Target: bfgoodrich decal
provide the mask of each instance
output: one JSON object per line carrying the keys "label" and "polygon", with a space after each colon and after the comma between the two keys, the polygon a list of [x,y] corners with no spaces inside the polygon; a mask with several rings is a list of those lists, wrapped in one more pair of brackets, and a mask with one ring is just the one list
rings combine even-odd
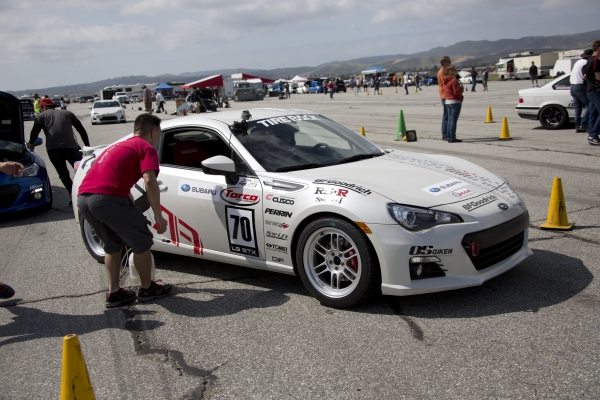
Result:
{"label": "bfgoodrich decal", "polygon": [[359,193],[363,195],[370,195],[372,192],[368,189],[356,184],[346,182],[333,179],[316,179],[313,183],[322,185],[326,185],[339,186],[353,191]]}
{"label": "bfgoodrich decal", "polygon": [[492,203],[497,200],[497,197],[493,195],[487,195],[489,196],[485,196],[480,199],[473,201],[470,202],[463,205],[462,206],[465,210],[469,212],[473,210],[477,209],[486,205]]}

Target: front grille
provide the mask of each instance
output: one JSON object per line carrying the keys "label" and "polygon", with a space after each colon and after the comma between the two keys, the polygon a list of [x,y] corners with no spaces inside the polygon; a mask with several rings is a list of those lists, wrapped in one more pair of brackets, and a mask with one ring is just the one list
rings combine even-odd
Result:
{"label": "front grille", "polygon": [[[494,265],[506,259],[520,250],[524,244],[525,232],[529,223],[528,213],[526,212],[518,217],[492,228],[477,232],[471,233],[465,236],[461,243],[471,261],[477,270],[481,270]],[[472,248],[474,243],[479,250],[477,254],[473,255]]]}
{"label": "front grille", "polygon": [[115,116],[102,116],[101,119],[103,121],[116,121],[118,118]]}
{"label": "front grille", "polygon": [[20,191],[19,185],[7,185],[3,186],[0,186],[0,208],[7,208],[11,207],[14,203]]}

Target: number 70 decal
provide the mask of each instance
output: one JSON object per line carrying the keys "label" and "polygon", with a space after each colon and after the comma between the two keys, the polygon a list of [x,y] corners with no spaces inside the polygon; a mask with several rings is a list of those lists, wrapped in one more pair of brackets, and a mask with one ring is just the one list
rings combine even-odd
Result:
{"label": "number 70 decal", "polygon": [[232,252],[250,256],[259,257],[259,254],[256,239],[256,233],[254,215],[254,210],[250,209],[226,206],[226,221],[227,225],[230,250]]}

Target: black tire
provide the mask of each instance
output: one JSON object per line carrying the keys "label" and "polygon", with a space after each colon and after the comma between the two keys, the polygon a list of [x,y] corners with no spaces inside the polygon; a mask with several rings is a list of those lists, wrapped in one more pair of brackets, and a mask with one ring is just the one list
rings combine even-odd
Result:
{"label": "black tire", "polygon": [[100,263],[104,263],[104,259],[105,253],[103,249],[103,244],[101,240],[95,233],[91,226],[84,217],[80,215],[80,230],[82,237],[84,243],[86,248],[90,255]]}
{"label": "black tire", "polygon": [[375,292],[375,287],[379,282],[379,267],[376,259],[363,232],[350,223],[336,218],[325,218],[309,223],[300,235],[295,253],[296,266],[300,278],[307,290],[324,305],[337,308],[343,308],[352,307],[364,301]]}
{"label": "black tire", "polygon": [[566,126],[569,120],[568,114],[565,108],[559,105],[547,105],[541,109],[538,115],[539,121],[544,128],[549,130],[553,130],[560,129]]}
{"label": "black tire", "polygon": [[48,211],[52,209],[53,201],[53,197],[51,185],[49,177],[47,177],[45,185],[45,189],[48,194],[48,203],[42,207],[42,211]]}

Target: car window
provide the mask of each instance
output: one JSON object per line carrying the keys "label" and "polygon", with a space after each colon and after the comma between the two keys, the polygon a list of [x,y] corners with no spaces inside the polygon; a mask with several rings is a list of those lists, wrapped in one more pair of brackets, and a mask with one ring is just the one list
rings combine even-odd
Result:
{"label": "car window", "polygon": [[570,90],[570,78],[571,77],[567,76],[566,77],[557,82],[553,85],[553,89],[558,90]]}
{"label": "car window", "polygon": [[234,132],[239,140],[255,159],[259,163],[268,171],[277,172],[312,168],[345,162],[350,159],[357,159],[364,156],[368,157],[382,155],[381,150],[371,143],[357,134],[325,117],[315,114],[293,115],[253,121],[249,121],[246,130]]}
{"label": "car window", "polygon": [[201,169],[201,162],[208,158],[219,155],[223,155],[232,159],[236,166],[236,172],[245,175],[253,175],[252,171],[247,165],[221,138],[217,133],[209,130],[201,129],[179,129],[179,130],[163,132],[162,141],[159,152],[161,164],[167,164],[180,167]]}

